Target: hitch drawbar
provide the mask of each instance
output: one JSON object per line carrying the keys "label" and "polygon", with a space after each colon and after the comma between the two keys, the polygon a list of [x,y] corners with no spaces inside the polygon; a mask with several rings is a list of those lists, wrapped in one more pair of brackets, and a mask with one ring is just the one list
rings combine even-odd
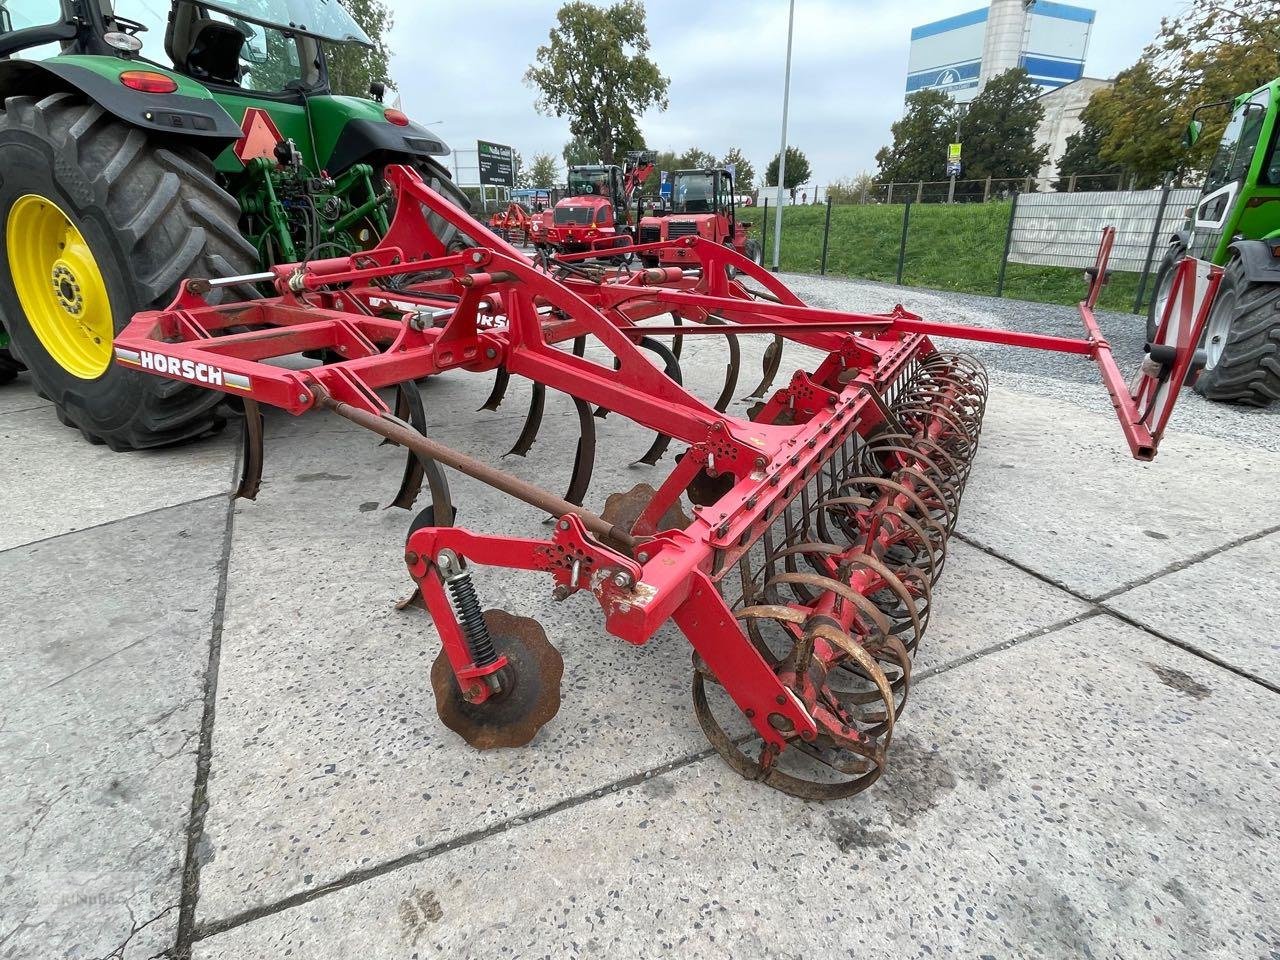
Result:
{"label": "hitch drawbar", "polygon": [[[442,640],[431,679],[442,723],[479,748],[525,745],[558,710],[563,662],[536,620],[481,606],[469,573],[475,564],[545,572],[557,601],[584,591],[596,598],[610,634],[641,645],[672,620],[694,648],[692,692],[696,718],[715,749],[740,774],[796,796],[826,800],[857,793],[879,778],[910,689],[912,657],[922,639],[981,433],[989,377],[971,356],[939,351],[929,338],[943,336],[1071,353],[1096,361],[1134,457],[1153,458],[1192,357],[1219,272],[1184,260],[1156,343],[1129,387],[1093,315],[1115,234],[1105,230],[1081,316],[1087,336],[1075,339],[929,322],[900,308],[885,314],[848,314],[810,308],[773,276],[731,249],[692,236],[612,250],[619,266],[579,256],[530,258],[430,190],[412,169],[392,166],[386,175],[397,195],[394,220],[379,246],[347,256],[277,267],[248,277],[188,281],[170,308],[139,314],[115,340],[118,363],[240,396],[247,410],[241,496],[256,496],[262,469],[261,403],[299,414],[320,408],[346,418],[406,450],[406,465],[392,504],[408,510],[427,492],[405,544],[404,561]],[[580,433],[569,489],[560,496],[428,438],[418,380],[452,370],[495,375],[485,410],[498,409],[513,376],[533,382],[530,406],[513,453],[526,455],[537,437],[548,389],[567,394],[577,410]],[[584,507],[594,462],[596,421],[607,412],[655,432],[639,463],[653,467],[678,445],[671,472],[607,498],[599,514]],[[494,536],[455,526],[447,472],[461,472],[556,519],[548,537]],[[683,380],[678,356],[687,336],[720,337],[728,352],[725,380],[702,400]],[[742,415],[728,412],[738,389],[741,337],[767,337],[762,374]],[[787,342],[817,349],[824,359],[775,386]],[[630,254],[655,256],[678,247],[687,266],[632,271]],[[211,304],[208,295],[248,283],[270,288],[271,296]],[[448,249],[427,217],[476,241],[462,250]],[[300,353],[324,358],[318,366],[293,370],[267,361]],[[393,407],[377,391],[395,387]]]}

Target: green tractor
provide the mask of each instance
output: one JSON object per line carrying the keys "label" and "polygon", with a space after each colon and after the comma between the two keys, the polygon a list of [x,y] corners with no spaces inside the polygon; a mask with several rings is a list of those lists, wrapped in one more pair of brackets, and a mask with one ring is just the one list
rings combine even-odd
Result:
{"label": "green tractor", "polygon": [[[221,426],[218,394],[144,375],[113,364],[112,337],[136,312],[168,305],[183,278],[251,275],[274,263],[343,255],[373,245],[386,229],[392,200],[380,173],[389,162],[413,165],[430,185],[467,206],[439,159],[450,152],[440,139],[396,109],[385,107],[377,84],[366,98],[333,95],[326,60],[372,41],[334,0],[118,0],[120,11],[109,0],[0,0],[0,383],[27,369],[34,390],[55,403],[59,418],[91,440],[120,450],[161,446],[203,435]],[[466,243],[466,237],[446,236],[438,224],[445,243]]]}
{"label": "green tractor", "polygon": [[1232,111],[1208,174],[1202,196],[1190,216],[1188,226],[1174,236],[1161,265],[1148,320],[1148,340],[1154,339],[1156,327],[1168,301],[1176,263],[1187,255],[1222,265],[1225,271],[1207,321],[1203,349],[1204,364],[1194,388],[1209,399],[1262,406],[1280,398],[1280,121],[1280,82],[1279,78],[1230,102],[1203,105],[1194,112],[1184,143],[1191,147],[1201,136],[1204,124],[1196,116],[1207,109],[1229,107]]}

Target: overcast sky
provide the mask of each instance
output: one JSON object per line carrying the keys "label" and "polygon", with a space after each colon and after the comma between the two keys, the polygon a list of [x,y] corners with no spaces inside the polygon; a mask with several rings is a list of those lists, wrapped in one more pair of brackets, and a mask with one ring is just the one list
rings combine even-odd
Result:
{"label": "overcast sky", "polygon": [[[534,94],[521,77],[553,24],[559,0],[483,0],[473,3],[428,3],[388,0],[395,16],[392,71],[406,111],[420,122],[444,121],[434,128],[452,147],[474,150],[476,138],[511,144],[528,160],[536,152],[550,152],[558,158],[569,135],[567,120],[541,116],[534,111]],[[721,156],[729,146],[740,146],[760,174],[779,147],[788,0],[647,0],[651,56],[671,81],[668,111],[645,113],[640,126],[650,148],[681,151],[695,145]],[[982,0],[797,0],[788,141],[807,153],[817,183],[875,168],[874,153],[889,140],[889,127],[902,113],[910,27],[984,6]],[[1175,0],[1075,0],[1098,11],[1085,67],[1087,76],[1110,77],[1133,62],[1158,31],[1160,19],[1185,5]]]}

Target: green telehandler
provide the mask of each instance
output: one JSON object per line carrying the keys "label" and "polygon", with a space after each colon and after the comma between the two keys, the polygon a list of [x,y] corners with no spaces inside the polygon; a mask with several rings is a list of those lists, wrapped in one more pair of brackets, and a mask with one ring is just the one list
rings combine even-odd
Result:
{"label": "green telehandler", "polygon": [[1209,109],[1229,107],[1231,112],[1201,195],[1185,227],[1174,235],[1161,265],[1148,318],[1148,340],[1152,340],[1170,294],[1176,263],[1186,255],[1210,261],[1225,269],[1207,321],[1203,349],[1203,366],[1194,388],[1208,399],[1262,406],[1280,399],[1280,121],[1280,77],[1266,84],[1229,102],[1201,105],[1193,115],[1184,141],[1189,147],[1199,140],[1204,128],[1198,114]]}
{"label": "green telehandler", "polygon": [[[33,388],[55,404],[59,418],[92,441],[120,450],[168,445],[208,433],[221,425],[218,394],[124,369],[112,362],[112,337],[139,311],[167,306],[184,278],[251,275],[274,263],[343,255],[375,244],[387,227],[391,197],[380,175],[388,163],[411,164],[436,189],[467,206],[440,160],[450,152],[435,134],[382,102],[382,87],[373,84],[367,98],[334,95],[325,59],[372,43],[337,1],[312,0],[0,0],[0,383],[27,371]],[[442,223],[432,225],[447,244],[468,242]]]}

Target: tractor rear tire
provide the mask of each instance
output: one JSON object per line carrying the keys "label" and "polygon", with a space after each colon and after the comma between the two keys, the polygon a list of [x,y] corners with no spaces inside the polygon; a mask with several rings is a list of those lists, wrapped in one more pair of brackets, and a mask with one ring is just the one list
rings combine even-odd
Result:
{"label": "tractor rear tire", "polygon": [[1242,264],[1237,258],[1226,267],[1206,324],[1205,343],[1206,365],[1195,382],[1195,391],[1211,400],[1263,407],[1280,398],[1280,282],[1249,282]]}
{"label": "tractor rear tire", "polygon": [[1186,255],[1186,248],[1179,242],[1172,242],[1168,248],[1157,271],[1152,299],[1149,305],[1146,328],[1147,343],[1154,343],[1158,333],[1159,323],[1162,318],[1165,304],[1171,291],[1176,264]]}
{"label": "tractor rear tire", "polygon": [[8,97],[0,114],[0,313],[15,350],[29,370],[33,388],[56,404],[58,418],[92,441],[119,450],[159,447],[193,439],[221,428],[220,393],[126,369],[113,362],[111,340],[139,311],[167,307],[185,278],[247,274],[257,268],[256,252],[240,233],[238,203],[216,183],[211,159],[182,141],[153,139],[76,94],[61,91],[39,99],[26,96]]}

